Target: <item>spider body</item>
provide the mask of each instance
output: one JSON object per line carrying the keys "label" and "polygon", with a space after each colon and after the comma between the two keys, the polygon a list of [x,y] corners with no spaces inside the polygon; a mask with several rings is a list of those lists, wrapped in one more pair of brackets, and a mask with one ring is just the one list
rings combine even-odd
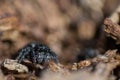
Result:
{"label": "spider body", "polygon": [[20,50],[18,52],[19,54],[17,58],[16,57],[16,61],[17,59],[20,64],[24,59],[27,59],[33,63],[41,64],[41,63],[45,62],[46,63],[50,60],[52,60],[57,63],[58,61],[57,55],[52,51],[51,50],[49,47],[43,44],[38,43],[34,42],[30,43],[24,47]]}

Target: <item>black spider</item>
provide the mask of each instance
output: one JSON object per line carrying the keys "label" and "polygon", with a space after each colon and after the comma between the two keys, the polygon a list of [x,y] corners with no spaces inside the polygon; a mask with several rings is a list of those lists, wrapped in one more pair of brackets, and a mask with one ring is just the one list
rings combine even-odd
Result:
{"label": "black spider", "polygon": [[18,52],[19,54],[17,58],[16,57],[16,61],[17,59],[20,64],[24,59],[27,59],[33,63],[42,64],[40,63],[46,62],[46,63],[50,60],[52,60],[57,63],[58,61],[57,55],[52,51],[51,52],[50,48],[43,44],[38,43],[34,42],[33,42],[29,44],[24,47],[20,50]]}

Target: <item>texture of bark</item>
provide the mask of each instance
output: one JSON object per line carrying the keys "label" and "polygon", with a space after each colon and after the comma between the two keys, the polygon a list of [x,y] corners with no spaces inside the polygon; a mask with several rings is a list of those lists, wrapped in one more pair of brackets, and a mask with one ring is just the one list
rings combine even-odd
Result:
{"label": "texture of bark", "polygon": [[104,22],[105,28],[104,30],[108,35],[109,36],[116,40],[119,45],[120,43],[120,34],[119,36],[120,32],[120,27],[117,23],[113,23],[109,18],[106,18]]}

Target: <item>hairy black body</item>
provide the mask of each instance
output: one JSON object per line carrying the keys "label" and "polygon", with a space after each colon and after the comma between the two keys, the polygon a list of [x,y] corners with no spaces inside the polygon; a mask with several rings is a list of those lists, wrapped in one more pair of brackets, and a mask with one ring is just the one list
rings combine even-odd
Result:
{"label": "hairy black body", "polygon": [[17,59],[20,64],[24,59],[26,59],[32,62],[33,63],[41,64],[41,63],[45,62],[46,63],[50,60],[52,60],[57,63],[58,61],[57,55],[47,46],[46,45],[34,42],[30,43],[18,51],[19,54],[17,58],[16,57],[16,61]]}

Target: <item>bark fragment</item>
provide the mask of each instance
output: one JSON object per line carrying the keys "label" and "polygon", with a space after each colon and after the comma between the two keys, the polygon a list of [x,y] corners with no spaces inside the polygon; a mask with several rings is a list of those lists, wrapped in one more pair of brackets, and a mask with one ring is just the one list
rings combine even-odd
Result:
{"label": "bark fragment", "polygon": [[119,45],[120,43],[120,26],[118,24],[114,23],[108,18],[106,18],[104,22],[105,28],[104,30],[108,35],[109,36],[116,40]]}

